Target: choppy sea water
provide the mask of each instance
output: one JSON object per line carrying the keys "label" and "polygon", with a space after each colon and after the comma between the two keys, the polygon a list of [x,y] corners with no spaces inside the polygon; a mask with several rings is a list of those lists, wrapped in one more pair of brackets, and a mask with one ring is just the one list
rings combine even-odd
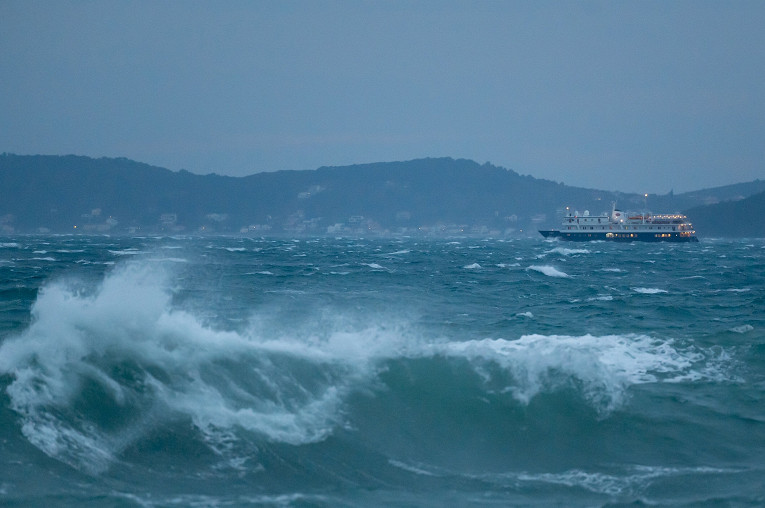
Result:
{"label": "choppy sea water", "polygon": [[540,240],[423,240],[69,237],[0,238],[0,499],[5,506],[167,506],[759,506],[765,504],[765,241],[703,241],[698,244],[570,244]]}

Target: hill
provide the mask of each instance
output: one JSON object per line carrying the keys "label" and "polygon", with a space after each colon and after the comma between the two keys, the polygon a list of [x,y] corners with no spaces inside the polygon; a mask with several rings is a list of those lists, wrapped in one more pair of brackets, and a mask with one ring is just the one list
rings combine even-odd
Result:
{"label": "hill", "polygon": [[[5,154],[0,155],[0,233],[56,232],[126,233],[321,234],[536,234],[536,227],[555,225],[566,203],[597,212],[609,209],[613,200],[623,209],[643,209],[645,196],[573,187],[520,174],[504,168],[462,159],[438,158],[256,174],[242,178],[175,172],[122,158],[92,158],[77,156],[24,156]],[[765,190],[765,182],[754,182],[683,194],[647,197],[650,208],[659,211],[677,211],[716,201],[748,196]]]}
{"label": "hill", "polygon": [[712,205],[696,207],[687,210],[687,214],[693,218],[694,227],[699,231],[703,231],[706,237],[765,237],[765,191],[760,193],[735,201],[728,201]]}

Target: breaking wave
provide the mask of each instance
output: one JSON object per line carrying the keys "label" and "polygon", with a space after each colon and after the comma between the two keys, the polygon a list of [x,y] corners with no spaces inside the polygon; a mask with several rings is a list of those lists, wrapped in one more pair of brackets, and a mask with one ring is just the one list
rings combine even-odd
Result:
{"label": "breaking wave", "polygon": [[570,276],[563,272],[552,266],[548,265],[532,265],[527,268],[530,270],[538,272],[550,277],[568,278]]}
{"label": "breaking wave", "polygon": [[[379,315],[364,321],[329,318],[309,331],[282,323],[276,328],[264,326],[255,311],[248,325],[237,331],[219,330],[174,304],[168,265],[135,261],[116,267],[94,288],[82,290],[82,284],[55,282],[43,287],[33,307],[31,326],[0,346],[0,373],[10,377],[6,390],[13,410],[19,415],[24,438],[46,454],[78,468],[97,473],[109,468],[123,453],[161,426],[187,422],[213,454],[225,453],[237,439],[297,446],[322,442],[339,430],[354,428],[354,395],[394,392],[406,384],[389,378],[390,372],[406,371],[423,362],[433,367],[445,361],[450,365],[447,385],[472,386],[470,379],[479,379],[476,397],[497,396],[522,407],[542,393],[571,392],[602,416],[627,403],[632,385],[708,377],[696,367],[706,359],[702,351],[645,335],[570,336],[529,334],[516,338],[467,339],[432,335],[426,330]],[[456,395],[430,377],[420,379],[435,400],[450,400]],[[543,274],[561,274],[551,267],[538,267]],[[529,311],[518,315],[534,317]]]}

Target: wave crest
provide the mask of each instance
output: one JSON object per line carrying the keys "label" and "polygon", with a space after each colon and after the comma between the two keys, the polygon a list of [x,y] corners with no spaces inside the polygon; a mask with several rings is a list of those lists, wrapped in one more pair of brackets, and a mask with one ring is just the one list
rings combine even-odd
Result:
{"label": "wave crest", "polygon": [[171,307],[171,294],[166,289],[167,274],[161,268],[133,262],[112,272],[90,296],[59,282],[43,288],[33,308],[33,323],[19,336],[5,341],[0,347],[0,373],[10,374],[13,380],[7,388],[13,409],[22,416],[22,431],[28,440],[47,454],[75,466],[99,471],[107,467],[114,456],[137,440],[158,421],[187,418],[209,439],[225,438],[229,428],[244,429],[270,441],[300,444],[322,440],[341,422],[343,397],[367,373],[368,361],[382,332],[377,328],[350,334],[331,331],[324,336],[305,338],[263,337],[254,329],[246,332],[220,331],[204,325],[191,314]]}

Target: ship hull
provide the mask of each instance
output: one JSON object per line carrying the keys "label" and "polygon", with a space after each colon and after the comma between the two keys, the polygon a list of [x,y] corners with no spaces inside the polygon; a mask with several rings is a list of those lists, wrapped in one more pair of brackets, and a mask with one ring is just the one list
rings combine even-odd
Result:
{"label": "ship hull", "polygon": [[698,237],[677,232],[669,233],[639,232],[563,232],[559,230],[539,230],[540,234],[546,238],[557,238],[566,241],[583,242],[590,241],[641,242],[698,242]]}

